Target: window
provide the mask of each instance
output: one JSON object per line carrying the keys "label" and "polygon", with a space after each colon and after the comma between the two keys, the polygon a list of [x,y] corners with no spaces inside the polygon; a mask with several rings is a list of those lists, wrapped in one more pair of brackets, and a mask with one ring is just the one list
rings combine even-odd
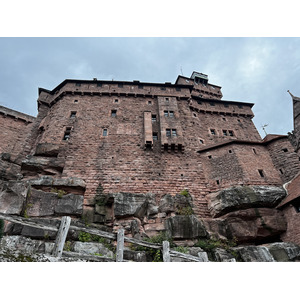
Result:
{"label": "window", "polygon": [[200,139],[199,138],[199,143],[202,144],[204,144],[204,140]]}
{"label": "window", "polygon": [[212,156],[210,155],[209,154],[208,159],[212,159]]}
{"label": "window", "polygon": [[288,150],[289,149],[285,148],[281,150],[284,152],[288,152]]}
{"label": "window", "polygon": [[169,112],[168,111],[164,111],[164,116],[167,117],[169,116]]}
{"label": "window", "polygon": [[216,135],[216,133],[215,129],[210,129],[210,133],[213,135]]}
{"label": "window", "polygon": [[238,105],[238,108],[242,109],[244,107],[242,105]]}
{"label": "window", "polygon": [[164,87],[159,88],[162,90],[166,90],[166,88]]}
{"label": "window", "polygon": [[279,169],[280,173],[283,174],[284,173],[282,169]]}
{"label": "window", "polygon": [[195,113],[193,113],[193,117],[197,117],[197,114]]}
{"label": "window", "polygon": [[157,141],[158,139],[158,133],[154,132],[153,133],[153,141]]}
{"label": "window", "polygon": [[109,135],[108,134],[108,130],[107,129],[103,129],[102,135],[105,136]]}
{"label": "window", "polygon": [[232,152],[232,150],[227,151],[231,154]]}
{"label": "window", "polygon": [[99,87],[102,87],[102,83],[97,83],[98,88]]}
{"label": "window", "polygon": [[75,98],[74,103],[78,103],[78,100],[76,99]]}
{"label": "window", "polygon": [[151,105],[152,103],[152,101],[148,101],[148,105]]}
{"label": "window", "polygon": [[145,87],[142,85],[138,85],[138,89],[143,89]]}
{"label": "window", "polygon": [[230,106],[226,103],[224,103],[224,107],[228,107]]}
{"label": "window", "polygon": [[157,118],[156,120],[156,115],[154,114],[152,114],[152,122],[156,122]]}
{"label": "window", "polygon": [[169,98],[165,98],[166,102],[169,102]]}
{"label": "window", "polygon": [[176,86],[176,91],[181,91],[181,88],[177,87]]}
{"label": "window", "polygon": [[111,110],[111,115],[112,117],[116,117],[117,111],[118,110]]}
{"label": "window", "polygon": [[166,136],[169,137],[171,136],[171,130],[170,129],[166,129]]}
{"label": "window", "polygon": [[67,127],[64,134],[63,140],[69,140],[72,127],[71,129],[71,127]]}
{"label": "window", "polygon": [[219,180],[216,180],[217,185],[221,184],[220,183]]}
{"label": "window", "polygon": [[118,86],[119,88],[123,88],[123,83],[119,83]]}
{"label": "window", "polygon": [[169,117],[174,117],[174,111],[169,111]]}
{"label": "window", "polygon": [[230,136],[234,136],[234,132],[231,130],[228,131],[229,135]]}
{"label": "window", "polygon": [[81,83],[76,83],[75,86],[81,86]]}
{"label": "window", "polygon": [[252,149],[254,154],[257,154],[256,149],[254,148]]}
{"label": "window", "polygon": [[258,170],[259,174],[262,178],[265,177],[264,174],[263,170],[260,169]]}
{"label": "window", "polygon": [[172,129],[172,136],[175,137],[177,136],[177,130],[176,129]]}
{"label": "window", "polygon": [[118,103],[119,101],[120,100],[116,99],[115,98],[114,103]]}
{"label": "window", "polygon": [[227,130],[222,130],[224,136],[227,136],[228,135]]}
{"label": "window", "polygon": [[73,119],[76,117],[76,111],[72,111],[70,115],[70,118]]}
{"label": "window", "polygon": [[226,121],[226,118],[225,117],[221,118],[224,120],[222,121]]}
{"label": "window", "polygon": [[211,106],[215,106],[215,103],[211,102],[210,103]]}

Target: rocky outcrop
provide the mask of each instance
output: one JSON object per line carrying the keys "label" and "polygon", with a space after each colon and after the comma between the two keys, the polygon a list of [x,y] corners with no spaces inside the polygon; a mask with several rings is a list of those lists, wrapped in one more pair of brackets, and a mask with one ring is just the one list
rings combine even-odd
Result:
{"label": "rocky outcrop", "polygon": [[300,246],[292,243],[278,242],[279,243],[274,243],[266,245],[265,245],[276,261],[284,262],[289,261],[299,261],[300,259]]}
{"label": "rocky outcrop", "polygon": [[207,233],[205,229],[204,224],[200,221],[193,215],[182,216],[178,215],[167,219],[165,221],[165,225],[166,229],[169,234],[169,236],[173,237],[175,239],[193,239],[201,237],[206,237]]}
{"label": "rocky outcrop", "polygon": [[81,242],[77,241],[79,242],[74,242],[74,243],[71,248],[74,252],[76,252],[80,254],[89,254],[103,256],[110,258],[112,258],[114,257],[114,253],[110,250],[105,247],[102,243],[90,242]]}
{"label": "rocky outcrop", "polygon": [[20,181],[3,181],[1,182],[0,183],[0,212],[2,213],[11,214],[15,214],[20,215],[22,211],[24,203],[25,203],[27,195],[29,189],[29,185],[25,182]]}
{"label": "rocky outcrop", "polygon": [[41,143],[36,146],[35,155],[36,156],[56,157],[57,157],[58,154],[60,150],[60,145],[56,144],[48,143]]}
{"label": "rocky outcrop", "polygon": [[208,197],[208,207],[212,216],[215,218],[223,215],[229,212],[238,210],[243,209],[257,207],[275,207],[286,194],[285,190],[281,187],[271,186],[235,186],[220,191],[215,193],[211,193]]}
{"label": "rocky outcrop", "polygon": [[238,247],[233,250],[237,253],[239,262],[240,261],[247,262],[275,262],[274,258],[271,254],[268,248],[264,246],[247,246],[243,247]]}

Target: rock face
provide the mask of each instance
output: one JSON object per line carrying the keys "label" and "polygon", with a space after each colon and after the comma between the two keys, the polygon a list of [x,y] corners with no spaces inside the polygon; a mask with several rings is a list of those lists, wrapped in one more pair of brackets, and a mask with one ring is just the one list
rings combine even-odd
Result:
{"label": "rock face", "polygon": [[174,196],[172,196],[168,194],[167,194],[160,200],[160,204],[158,209],[160,213],[161,212],[169,213],[179,211],[186,208],[192,207],[192,199],[190,196],[186,196],[178,194],[177,194]]}
{"label": "rock face", "polygon": [[249,208],[258,207],[275,207],[279,202],[286,194],[285,190],[281,187],[271,186],[237,186],[228,188],[218,192],[210,194],[208,197],[208,206],[211,213],[213,217],[218,217],[232,211]]}
{"label": "rock face", "polygon": [[0,212],[2,213],[11,214],[15,214],[19,215],[22,211],[24,202],[25,202],[29,186],[26,182],[10,181],[8,182],[4,182],[0,183]]}
{"label": "rock face", "polygon": [[41,143],[36,146],[35,155],[36,156],[40,156],[55,157],[57,156],[60,150],[60,145],[49,143]]}
{"label": "rock face", "polygon": [[239,257],[239,260],[246,262],[275,262],[275,260],[271,254],[268,248],[264,246],[248,246],[244,247],[238,247],[234,249],[237,253]]}
{"label": "rock face", "polygon": [[122,217],[133,216],[137,217],[141,219],[142,218],[146,215],[148,207],[149,204],[152,203],[152,207],[155,202],[155,196],[152,194],[143,194],[121,193],[116,193],[114,194],[110,194],[113,196],[114,200],[114,215],[117,217]]}
{"label": "rock face", "polygon": [[114,256],[113,252],[106,248],[103,244],[99,243],[91,242],[75,242],[72,248],[74,252],[77,252],[81,254],[94,254],[96,253],[102,256],[107,256],[105,257],[113,258]]}
{"label": "rock face", "polygon": [[267,245],[266,246],[276,261],[284,262],[287,261],[291,261],[300,260],[300,246],[299,246],[295,244],[291,243],[277,242],[279,243],[274,243]]}
{"label": "rock face", "polygon": [[165,224],[165,226],[170,236],[171,236],[175,239],[193,239],[201,237],[206,237],[207,233],[203,224],[203,223],[198,220],[195,216],[191,215],[189,216],[177,216],[166,219]]}
{"label": "rock face", "polygon": [[66,215],[81,215],[83,210],[82,211],[83,203],[83,196],[79,195],[69,194],[61,196],[58,193],[46,192],[39,190],[31,189],[30,196],[28,197],[28,201],[26,205],[26,214],[31,217],[44,216],[50,216],[55,214]]}

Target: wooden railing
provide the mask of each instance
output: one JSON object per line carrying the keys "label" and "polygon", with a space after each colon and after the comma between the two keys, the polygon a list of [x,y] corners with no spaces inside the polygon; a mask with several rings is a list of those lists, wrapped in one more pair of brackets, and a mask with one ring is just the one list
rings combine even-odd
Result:
{"label": "wooden railing", "polygon": [[[188,261],[197,262],[203,262],[202,258],[186,254],[172,250],[170,250],[170,246],[168,241],[163,241],[162,245],[148,242],[145,241],[127,237],[124,234],[124,229],[119,229],[117,233],[113,233],[102,231],[96,228],[82,227],[71,225],[71,218],[67,216],[62,217],[59,228],[48,224],[46,225],[40,222],[18,216],[0,213],[0,219],[6,220],[10,222],[45,230],[57,232],[54,247],[52,253],[53,256],[58,257],[64,256],[73,257],[79,256],[77,253],[64,251],[63,250],[67,235],[69,230],[81,231],[104,238],[117,241],[116,254],[116,262],[120,262],[127,261],[123,259],[124,249],[124,242],[128,242],[133,244],[150,248],[163,250],[163,262],[171,262],[171,257],[175,257],[182,258]],[[91,258],[95,260],[103,261],[103,258],[92,255],[80,255],[80,257]],[[106,261],[114,261],[111,259],[106,259]]]}

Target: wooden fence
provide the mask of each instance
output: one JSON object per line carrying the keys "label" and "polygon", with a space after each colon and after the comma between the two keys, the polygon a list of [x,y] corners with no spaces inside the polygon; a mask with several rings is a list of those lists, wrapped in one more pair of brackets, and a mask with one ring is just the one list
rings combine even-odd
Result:
{"label": "wooden fence", "polygon": [[[56,257],[62,257],[62,255],[68,257],[78,257],[102,261],[104,258],[93,255],[83,255],[72,252],[64,251],[63,250],[66,238],[69,230],[81,231],[108,239],[117,241],[116,254],[116,262],[120,262],[127,261],[123,259],[124,249],[124,242],[128,242],[133,244],[150,248],[163,250],[163,262],[171,262],[171,257],[175,257],[182,258],[188,261],[195,262],[203,262],[202,258],[186,254],[172,250],[170,250],[170,246],[168,241],[163,241],[162,245],[160,244],[156,244],[124,236],[124,229],[119,229],[117,233],[113,233],[102,231],[96,228],[82,227],[71,225],[71,218],[67,216],[62,217],[59,229],[55,226],[36,221],[18,216],[0,213],[0,218],[7,221],[44,230],[55,231],[57,233],[53,250],[52,255]],[[115,261],[111,259],[105,259],[105,261]]]}

